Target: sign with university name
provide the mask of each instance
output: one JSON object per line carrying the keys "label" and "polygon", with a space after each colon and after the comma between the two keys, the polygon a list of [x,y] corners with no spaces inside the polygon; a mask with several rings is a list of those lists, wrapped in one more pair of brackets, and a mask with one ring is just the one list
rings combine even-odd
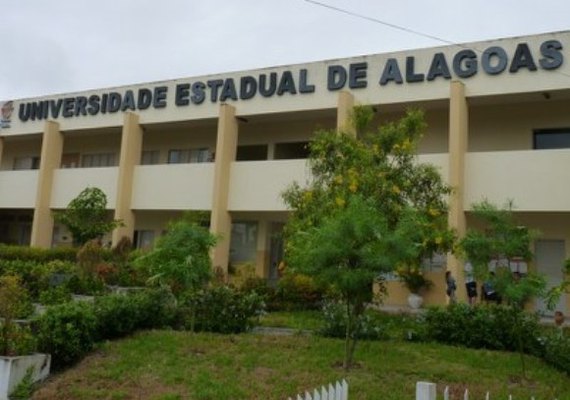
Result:
{"label": "sign with university name", "polygon": [[[518,43],[514,51],[510,53],[500,46],[491,46],[480,52],[467,47],[450,56],[439,52],[433,54],[427,68],[421,70],[417,67],[415,56],[411,55],[404,58],[387,58],[379,68],[370,69],[367,61],[351,63],[347,65],[336,64],[328,65],[326,73],[326,88],[318,88],[312,80],[308,69],[288,70],[277,72],[263,72],[256,75],[251,75],[178,83],[174,88],[164,85],[119,91],[111,91],[99,94],[73,96],[19,103],[17,111],[18,119],[23,122],[49,119],[70,118],[139,110],[166,108],[171,102],[178,107],[195,106],[208,102],[246,101],[258,96],[268,98],[279,96],[311,94],[318,90],[337,91],[343,89],[355,90],[376,85],[380,88],[389,85],[401,85],[454,79],[467,79],[482,73],[487,75],[514,74],[520,71],[556,70],[564,63],[562,42],[556,40],[546,40],[536,48],[532,48],[525,42]],[[1,127],[9,127],[12,109],[6,108],[7,121],[3,107]]]}

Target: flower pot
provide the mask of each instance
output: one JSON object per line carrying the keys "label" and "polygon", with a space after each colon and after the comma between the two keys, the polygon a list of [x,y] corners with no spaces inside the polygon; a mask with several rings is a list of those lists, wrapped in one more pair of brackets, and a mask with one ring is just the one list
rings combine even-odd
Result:
{"label": "flower pot", "polygon": [[45,379],[49,376],[51,358],[49,354],[44,354],[39,353],[29,355],[9,357],[0,357],[0,400],[8,400],[9,396],[29,372],[32,383]]}
{"label": "flower pot", "polygon": [[423,297],[419,295],[414,293],[410,293],[407,299],[409,305],[411,309],[419,309],[423,303]]}

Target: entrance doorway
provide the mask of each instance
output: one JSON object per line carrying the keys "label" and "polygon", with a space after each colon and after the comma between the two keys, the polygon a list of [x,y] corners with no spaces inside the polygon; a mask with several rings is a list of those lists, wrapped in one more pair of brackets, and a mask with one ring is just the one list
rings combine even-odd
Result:
{"label": "entrance doorway", "polygon": [[273,286],[276,285],[279,278],[279,264],[283,259],[283,240],[282,235],[284,224],[282,223],[273,223],[271,227],[270,252],[270,260],[268,279],[268,283]]}
{"label": "entrance doorway", "polygon": [[[565,259],[565,244],[564,240],[537,240],[535,243],[535,255],[537,272],[545,275],[547,280],[547,290],[561,283],[563,279],[563,266]],[[561,311],[567,315],[566,304],[566,294],[563,294],[555,308],[551,311],[548,310],[543,299],[537,299],[536,310],[544,314],[552,316],[555,310]]]}

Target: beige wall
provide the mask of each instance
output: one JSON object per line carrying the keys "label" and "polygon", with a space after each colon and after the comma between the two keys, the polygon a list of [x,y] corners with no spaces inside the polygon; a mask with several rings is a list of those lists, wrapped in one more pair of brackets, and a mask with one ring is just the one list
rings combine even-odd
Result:
{"label": "beige wall", "polygon": [[214,163],[190,163],[182,164],[135,166],[131,207],[136,210],[150,209],[177,210],[191,209],[196,210],[209,210],[212,206]]}
{"label": "beige wall", "polygon": [[468,152],[528,150],[533,148],[533,129],[564,128],[570,127],[570,114],[568,110],[570,106],[570,100],[550,100],[542,99],[541,101],[528,103],[518,103],[471,106],[469,110],[470,116]]}
{"label": "beige wall", "polygon": [[102,190],[105,194],[107,198],[107,209],[113,209],[115,205],[116,197],[118,167],[100,167],[102,168],[58,169],[54,171],[54,179],[50,207],[57,209],[61,209],[66,208],[70,201],[76,197],[83,190],[88,187],[96,187]]}
{"label": "beige wall", "polygon": [[[168,106],[160,109],[151,108],[140,111],[141,124],[149,124],[164,121],[179,121],[217,118],[220,103],[207,100],[200,104],[177,107],[174,102],[176,85],[208,80],[233,78],[237,82],[242,76],[275,73],[281,75],[285,71],[290,70],[298,82],[300,70],[307,69],[310,83],[315,85],[316,90],[312,93],[275,95],[268,98],[258,95],[246,101],[227,101],[239,109],[238,115],[244,117],[268,113],[310,110],[336,109],[339,91],[327,91],[327,70],[332,64],[347,67],[352,63],[367,62],[367,87],[351,91],[357,104],[399,104],[444,99],[448,98],[449,81],[441,77],[431,81],[397,84],[392,82],[384,86],[377,84],[388,59],[393,58],[397,60],[401,69],[405,69],[406,56],[415,56],[416,71],[427,72],[436,53],[444,53],[449,64],[457,52],[468,47],[483,49],[493,46],[502,46],[511,59],[518,44],[524,42],[529,45],[534,56],[538,59],[540,45],[547,40],[560,40],[566,48],[570,42],[570,31],[472,43],[364,56],[302,64],[189,78],[108,89],[102,89],[79,93],[68,93],[65,97],[80,95],[88,96],[116,91],[123,93],[128,89],[136,91],[140,88],[152,88],[163,85],[167,87]],[[537,93],[570,88],[570,83],[566,75],[570,74],[570,63],[565,62],[561,67],[553,71],[540,70],[531,72],[524,69],[516,73],[503,72],[499,75],[488,75],[480,69],[475,76],[463,80],[469,87],[467,96],[471,98],[506,94]],[[62,131],[108,126],[122,126],[122,113],[108,113],[89,116],[66,118],[58,118]],[[14,118],[11,128],[1,130],[4,135],[15,135],[42,131],[43,121],[30,121],[23,123]],[[50,95],[25,101],[63,98],[63,96]],[[14,107],[18,108],[22,100],[14,100]]]}
{"label": "beige wall", "polygon": [[478,152],[468,153],[466,157],[466,170],[465,174],[466,184],[464,207],[468,210],[473,203],[486,199],[497,204],[503,204],[511,198],[519,211],[570,211],[570,185],[565,183],[570,181],[570,149],[491,152]]}
{"label": "beige wall", "polygon": [[[82,156],[86,154],[101,153],[111,153],[115,154],[115,165],[119,164],[120,149],[121,143],[121,132],[119,128],[115,132],[111,132],[104,130],[80,132],[64,133],[65,140],[64,143],[63,154],[67,154],[78,153]],[[81,159],[79,161],[81,164]]]}
{"label": "beige wall", "polygon": [[0,170],[13,170],[14,159],[20,157],[40,157],[42,141],[41,135],[33,135],[28,137],[23,136],[15,139],[10,138],[3,140],[4,143],[2,156],[0,158]]}
{"label": "beige wall", "polygon": [[35,203],[36,191],[38,180],[38,170],[23,170],[21,171],[0,171],[0,208],[35,208]]}
{"label": "beige wall", "polygon": [[160,152],[159,163],[167,163],[169,150],[184,149],[209,148],[211,153],[215,152],[216,142],[216,127],[189,127],[183,129],[179,128],[174,129],[166,127],[163,129],[156,127],[145,131],[143,135],[143,151],[157,150]]}

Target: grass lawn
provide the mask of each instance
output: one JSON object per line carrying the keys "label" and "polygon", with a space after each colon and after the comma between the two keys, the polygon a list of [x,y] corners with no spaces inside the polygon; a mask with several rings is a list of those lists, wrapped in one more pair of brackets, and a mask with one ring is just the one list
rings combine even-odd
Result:
{"label": "grass lawn", "polygon": [[146,331],[126,339],[105,344],[75,367],[52,377],[34,395],[33,399],[213,399],[285,399],[297,393],[337,379],[347,378],[350,386],[350,399],[372,399],[377,400],[414,399],[416,381],[425,380],[450,386],[456,397],[465,386],[469,387],[474,399],[482,399],[486,390],[490,390],[494,399],[506,399],[508,393],[513,393],[515,399],[529,399],[532,394],[540,400],[570,399],[570,388],[568,377],[551,368],[536,358],[528,357],[528,380],[521,382],[519,357],[515,354],[457,348],[435,344],[415,343],[393,340],[359,343],[356,354],[357,367],[345,374],[340,366],[343,353],[343,341],[303,335],[290,336],[193,334],[173,331]]}

